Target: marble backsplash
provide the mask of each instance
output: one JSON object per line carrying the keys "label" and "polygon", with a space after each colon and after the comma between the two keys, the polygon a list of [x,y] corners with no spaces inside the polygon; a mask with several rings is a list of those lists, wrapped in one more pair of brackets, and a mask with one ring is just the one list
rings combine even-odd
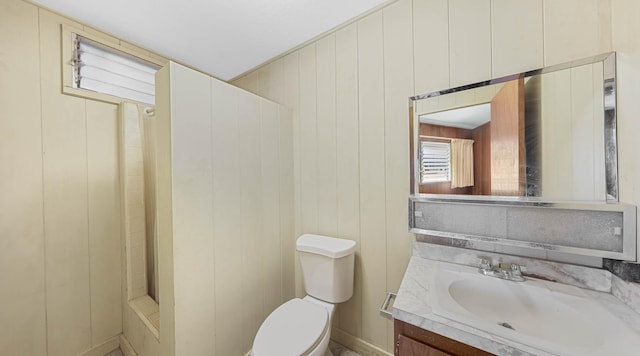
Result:
{"label": "marble backsplash", "polygon": [[495,264],[503,262],[516,264],[523,266],[522,271],[525,276],[544,279],[556,282],[573,285],[579,287],[609,293],[612,289],[612,274],[606,270],[576,265],[567,264],[531,258],[481,251],[439,245],[416,241],[414,245],[413,255],[432,260],[447,262],[472,266],[479,266],[481,257],[487,257]]}
{"label": "marble backsplash", "polygon": [[413,247],[413,255],[426,259],[471,266],[479,266],[481,257],[488,257],[494,264],[502,262],[519,264],[522,268],[523,274],[531,277],[544,279],[606,293],[610,293],[627,305],[636,312],[640,314],[640,283],[628,282],[604,269],[595,268],[536,259],[467,249],[415,241]]}

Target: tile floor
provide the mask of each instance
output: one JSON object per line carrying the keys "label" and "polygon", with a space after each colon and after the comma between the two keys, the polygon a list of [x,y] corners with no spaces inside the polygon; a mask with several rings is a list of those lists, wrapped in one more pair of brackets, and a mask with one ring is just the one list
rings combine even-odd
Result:
{"label": "tile floor", "polygon": [[358,353],[353,351],[353,350],[346,348],[346,347],[331,340],[329,346],[329,348],[333,354],[333,356],[362,356]]}
{"label": "tile floor", "polygon": [[[361,356],[360,354],[353,351],[347,348],[340,344],[333,342],[335,341],[330,341],[329,347],[334,356]],[[111,352],[104,356],[123,356],[122,350],[118,349]]]}

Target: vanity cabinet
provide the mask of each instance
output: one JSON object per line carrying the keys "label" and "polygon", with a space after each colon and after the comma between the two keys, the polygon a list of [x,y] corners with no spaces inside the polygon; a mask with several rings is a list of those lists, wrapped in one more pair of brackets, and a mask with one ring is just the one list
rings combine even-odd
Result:
{"label": "vanity cabinet", "polygon": [[463,343],[420,328],[396,319],[394,322],[395,356],[488,356],[492,354]]}

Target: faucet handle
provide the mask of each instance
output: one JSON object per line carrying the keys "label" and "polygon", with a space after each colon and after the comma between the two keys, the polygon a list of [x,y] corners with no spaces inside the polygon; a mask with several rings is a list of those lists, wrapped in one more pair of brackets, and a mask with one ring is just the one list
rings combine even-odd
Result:
{"label": "faucet handle", "polygon": [[511,263],[510,268],[511,271],[513,275],[521,275],[521,266],[515,263]]}
{"label": "faucet handle", "polygon": [[491,262],[489,258],[487,257],[481,256],[480,259],[480,269],[487,269],[485,270],[491,269]]}

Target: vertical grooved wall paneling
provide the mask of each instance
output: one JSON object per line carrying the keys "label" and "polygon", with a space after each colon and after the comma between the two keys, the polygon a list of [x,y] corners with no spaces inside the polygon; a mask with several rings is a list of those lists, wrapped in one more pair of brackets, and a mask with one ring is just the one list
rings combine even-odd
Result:
{"label": "vertical grooved wall paneling", "polygon": [[[413,237],[407,230],[408,213],[407,206],[407,197],[409,193],[409,183],[407,179],[409,168],[409,147],[403,143],[409,132],[408,115],[408,97],[412,96],[414,86],[412,24],[412,0],[399,0],[383,10],[384,19],[384,97],[385,171],[386,227],[387,291],[397,292],[406,269],[411,252]],[[387,322],[388,350],[392,351],[394,343],[393,321]]]}
{"label": "vertical grooved wall paneling", "polygon": [[258,270],[262,275],[260,279],[259,287],[263,292],[263,303],[261,323],[273,310],[279,306],[282,300],[281,248],[280,243],[280,198],[279,181],[280,151],[279,137],[280,129],[278,104],[260,98],[260,107],[261,111],[260,120],[260,140],[254,145],[250,145],[254,150],[259,148],[261,155],[261,179],[262,213],[262,230],[259,234],[259,240],[256,246],[263,259],[262,263]]}
{"label": "vertical grooved wall paneling", "polygon": [[413,0],[413,30],[411,38],[413,42],[415,76],[415,94],[423,94],[448,88],[450,83],[449,76],[450,57],[449,48],[449,0]]}
{"label": "vertical grooved wall paneling", "polygon": [[607,52],[611,50],[611,6],[612,0],[566,0],[560,1],[544,0],[544,65],[548,66]]}
{"label": "vertical grooved wall paneling", "polygon": [[[532,69],[557,63],[606,52],[611,48],[611,19],[610,0],[527,0],[516,2],[504,0],[401,0],[388,4],[381,12],[377,11],[240,78],[232,84],[280,102],[292,110],[293,116],[295,237],[305,232],[328,233],[335,230],[338,237],[353,239],[357,242],[354,297],[337,308],[337,330],[393,352],[391,329],[377,312],[387,290],[397,289],[411,252],[411,238],[406,229],[406,201],[408,193],[408,97]],[[323,171],[333,155],[332,143],[335,139],[335,183],[322,180],[328,173]],[[332,198],[322,194],[333,193],[334,183],[336,216],[323,214]],[[296,295],[304,296],[297,259],[295,265]],[[273,92],[284,85],[282,102]],[[283,80],[277,77],[279,62],[283,62]],[[330,87],[331,71],[335,71],[335,90]],[[335,137],[328,135],[330,125],[335,125]],[[333,55],[335,68],[330,67]]]}
{"label": "vertical grooved wall paneling", "polygon": [[335,33],[318,41],[316,47],[316,72],[317,102],[316,106],[317,120],[317,183],[318,226],[316,232],[323,235],[335,236],[337,232],[337,221],[336,162],[336,98],[335,43]]}
{"label": "vertical grooved wall paneling", "polygon": [[455,87],[485,80],[491,77],[491,0],[449,0],[449,33],[450,69],[450,86]]}
{"label": "vertical grooved wall paneling", "polygon": [[359,94],[358,98],[360,115],[359,132],[360,202],[361,261],[365,267],[362,271],[362,337],[365,341],[383,348],[387,348],[386,320],[381,318],[377,308],[386,295],[386,281],[387,275],[386,262],[385,157],[385,146],[383,48],[383,21],[382,10],[358,21],[358,60]]}
{"label": "vertical grooved wall paneling", "polygon": [[[47,305],[47,335],[49,355],[64,355],[77,354],[91,347],[90,277],[88,225],[87,134],[86,100],[60,94],[61,67],[58,61],[41,60],[42,79],[41,84],[42,106],[44,202],[44,216]],[[40,9],[40,58],[61,58],[60,25],[62,18],[50,12]]]}
{"label": "vertical grooved wall paneling", "polygon": [[2,170],[0,177],[0,275],[0,328],[4,331],[0,335],[0,351],[10,355],[45,355],[47,351],[45,271],[45,243],[43,234],[42,143],[39,53],[38,8],[22,1],[1,1],[0,6],[0,163]]}
{"label": "vertical grooved wall paneling", "polygon": [[262,237],[262,194],[261,183],[262,175],[260,162],[263,153],[259,150],[261,139],[260,117],[261,115],[259,99],[246,92],[241,92],[238,98],[239,108],[239,123],[241,144],[240,149],[240,174],[241,190],[240,194],[241,208],[241,230],[242,264],[243,294],[240,298],[243,302],[241,311],[244,324],[242,345],[244,350],[250,350],[255,335],[262,320],[263,312],[263,298],[265,291],[261,289],[261,279],[260,270],[264,257],[260,250],[260,241]]}
{"label": "vertical grooved wall paneling", "polygon": [[293,275],[286,274],[293,280],[293,285],[288,288],[293,288],[286,300],[296,296],[303,296],[304,292],[300,279],[295,277],[299,275],[299,264],[297,263],[295,251],[295,238],[300,235],[302,230],[301,205],[301,190],[300,157],[301,152],[300,143],[300,91],[299,52],[295,52],[288,55],[282,59],[284,70],[284,98],[282,103],[291,110],[291,116],[292,124],[291,126],[292,140],[291,144],[293,149],[292,155],[293,187],[293,210],[294,228],[293,235],[290,242],[292,248],[289,252],[288,259],[282,262],[286,263],[283,269],[293,266]]}
{"label": "vertical grooved wall paneling", "polygon": [[[491,0],[492,74],[493,78],[519,73],[524,71],[543,67],[543,0],[525,0],[516,2],[507,0]],[[527,46],[520,46],[524,42]]]}
{"label": "vertical grooved wall paneling", "polygon": [[318,227],[318,173],[317,112],[317,102],[316,45],[315,43],[300,50],[299,89],[299,100],[300,110],[299,117],[300,139],[300,155],[299,159],[300,171],[300,182],[301,228],[300,233],[317,233]]}
{"label": "vertical grooved wall paneling", "polygon": [[[637,16],[640,11],[640,2],[633,0],[612,0],[612,24],[613,48],[617,53],[617,103],[618,157],[620,201],[640,205],[640,187],[638,183],[640,179],[640,157],[637,153],[638,132],[640,132],[640,122],[637,117],[640,110],[640,80],[637,79],[640,72],[640,37],[636,35],[640,30],[640,23]],[[640,248],[637,255],[640,261]],[[638,210],[638,217],[640,220],[640,210]]]}
{"label": "vertical grooved wall paneling", "polygon": [[215,267],[214,279],[216,286],[215,311],[216,318],[215,327],[217,340],[214,354],[227,355],[241,354],[244,350],[241,338],[243,319],[237,315],[242,311],[242,299],[235,297],[243,294],[243,280],[228,271],[242,271],[243,267],[241,237],[237,227],[242,226],[242,213],[240,197],[242,184],[237,175],[241,170],[240,149],[243,144],[238,119],[240,90],[227,90],[224,84],[214,80],[212,88],[213,101],[212,116],[212,126],[213,178],[213,197],[214,201],[213,216],[215,247],[214,259]]}
{"label": "vertical grooved wall paneling", "polygon": [[348,301],[338,306],[337,311],[339,318],[339,328],[352,335],[360,337],[362,333],[362,310],[361,306],[362,290],[362,271],[360,226],[359,151],[359,131],[358,80],[357,24],[352,24],[336,32],[336,131],[337,173],[337,237],[349,239],[356,241],[354,296]]}
{"label": "vertical grooved wall paneling", "polygon": [[[241,355],[250,350],[259,327],[267,316],[283,302],[283,295],[293,295],[293,265],[288,266],[288,281],[283,270],[284,246],[291,247],[293,239],[293,175],[291,118],[290,111],[277,104],[203,74],[171,62],[171,136],[164,134],[160,147],[171,145],[171,166],[173,206],[173,229],[167,235],[167,227],[159,232],[168,238],[172,234],[175,307],[175,355],[204,355],[212,354]],[[169,159],[165,157],[161,164],[165,168]],[[198,91],[199,95],[187,95],[192,90]],[[163,175],[161,184],[169,180]]]}
{"label": "vertical grooved wall paneling", "polygon": [[215,274],[213,262],[214,249],[212,216],[213,202],[212,184],[213,176],[211,148],[212,125],[211,120],[212,100],[210,78],[178,65],[171,65],[173,73],[171,84],[172,131],[171,136],[172,181],[173,249],[175,324],[175,355],[195,355],[204,354],[215,348],[214,338],[210,337],[210,333],[214,328],[213,318],[215,301],[214,282],[211,278],[202,278],[203,275]]}
{"label": "vertical grooved wall paneling", "polygon": [[278,109],[279,135],[279,166],[278,166],[280,190],[279,196],[280,206],[280,233],[281,254],[282,292],[282,301],[286,301],[295,297],[295,238],[293,221],[294,219],[294,190],[293,131],[292,112],[280,105]]}
{"label": "vertical grooved wall paneling", "polygon": [[[4,353],[20,355],[73,355],[104,350],[112,345],[114,338],[123,331],[122,294],[122,254],[118,152],[119,117],[116,105],[61,93],[62,83],[61,24],[67,25],[115,43],[122,43],[118,39],[40,7],[30,2],[18,0],[4,0],[0,5],[0,140],[0,161],[6,169],[0,181],[0,194],[9,205],[0,205],[0,230],[3,237],[1,249],[9,256],[1,258],[3,269],[12,271],[1,282],[4,287],[0,297],[0,324],[13,331],[0,338],[0,348]],[[148,55],[133,45],[125,45]]]}
{"label": "vertical grooved wall paneling", "polygon": [[90,277],[92,346],[96,346],[121,333],[122,325],[121,274],[117,272],[121,267],[120,214],[120,202],[118,144],[118,109],[117,105],[88,100],[86,100],[87,128],[88,200]]}

